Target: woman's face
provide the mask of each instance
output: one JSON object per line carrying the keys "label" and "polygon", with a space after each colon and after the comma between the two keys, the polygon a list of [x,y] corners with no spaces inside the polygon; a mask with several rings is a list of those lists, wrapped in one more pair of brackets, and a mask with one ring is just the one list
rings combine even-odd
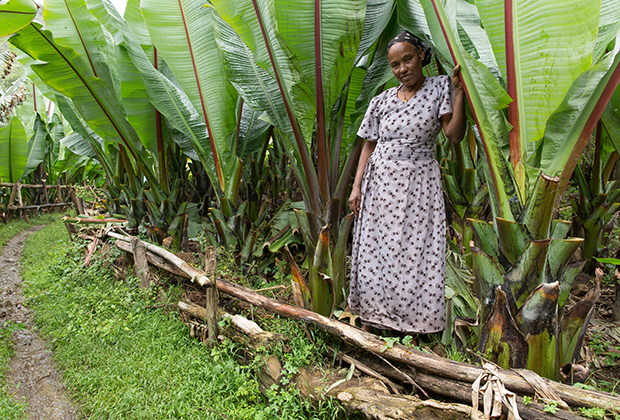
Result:
{"label": "woman's face", "polygon": [[415,46],[408,42],[398,42],[392,45],[388,51],[388,59],[393,73],[399,82],[411,89],[415,88],[423,78],[422,67],[422,61],[424,58],[424,50]]}

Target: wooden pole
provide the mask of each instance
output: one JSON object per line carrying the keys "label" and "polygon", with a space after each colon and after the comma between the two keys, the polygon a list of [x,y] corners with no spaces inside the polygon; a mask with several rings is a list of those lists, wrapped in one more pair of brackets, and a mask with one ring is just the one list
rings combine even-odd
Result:
{"label": "wooden pole", "polygon": [[45,200],[45,204],[50,204],[49,201],[49,195],[47,190],[48,186],[46,184],[46,179],[43,179],[42,182],[43,182],[42,187],[44,195]]}
{"label": "wooden pole", "polygon": [[141,240],[136,237],[131,237],[131,247],[134,258],[135,272],[136,277],[140,280],[139,288],[141,289],[148,290],[150,287],[150,274],[146,255],[146,251]]}
{"label": "wooden pole", "polygon": [[[247,302],[273,313],[310,323],[335,336],[339,337],[348,343],[373,353],[379,354],[388,359],[412,366],[416,369],[434,375],[469,383],[473,383],[483,371],[483,367],[446,359],[397,344],[391,348],[385,349],[385,342],[375,335],[334,319],[323,316],[311,311],[289,305],[261,295],[245,287],[228,282],[218,278],[217,285],[219,291]],[[605,392],[578,389],[571,386],[544,379],[544,383],[563,399],[569,406],[582,407],[597,407],[611,410],[620,411],[620,398]],[[498,375],[507,389],[521,395],[535,395],[535,390],[525,379],[515,372],[507,370],[500,370]]]}
{"label": "wooden pole", "polygon": [[[206,321],[209,329],[208,344],[213,346],[217,341],[217,337],[219,333],[219,328],[217,320],[217,308],[218,298],[215,280],[215,272],[207,273],[200,270],[190,265],[175,255],[168,251],[154,245],[144,242],[140,242],[146,250],[165,259],[169,263],[173,265],[180,271],[184,272],[193,281],[206,288],[205,289],[207,313]],[[209,252],[209,265],[213,270],[216,265],[214,249]],[[108,232],[108,236],[127,242],[129,237],[112,232]]]}
{"label": "wooden pole", "polygon": [[[310,323],[350,344],[375,354],[380,354],[387,359],[405,364],[427,374],[472,384],[483,372],[483,367],[446,359],[397,344],[390,348],[385,349],[385,342],[375,335],[334,319],[260,295],[252,290],[218,278],[216,284],[219,291],[249,303],[273,313]],[[609,393],[580,389],[543,378],[544,384],[557,393],[568,405],[576,407],[596,407],[608,410],[620,411],[620,398]],[[516,372],[500,369],[498,375],[507,389],[521,395],[535,395],[535,389],[522,377]],[[178,259],[171,253],[148,243],[146,249],[161,256],[169,254]],[[123,240],[128,240],[124,236],[109,231],[108,235]],[[195,272],[199,271],[183,262]]]}
{"label": "wooden pole", "polygon": [[216,252],[213,246],[207,248],[206,253],[205,270],[205,274],[209,276],[213,285],[205,288],[206,308],[206,320],[209,331],[208,343],[213,346],[217,341],[217,337],[219,333],[219,328],[217,320],[217,315],[218,301],[219,301],[215,279],[216,269],[217,265],[216,260]]}

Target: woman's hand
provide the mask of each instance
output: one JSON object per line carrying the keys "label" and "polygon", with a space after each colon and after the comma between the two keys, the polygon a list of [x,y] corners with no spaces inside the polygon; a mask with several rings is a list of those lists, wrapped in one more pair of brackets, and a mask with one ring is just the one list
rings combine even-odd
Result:
{"label": "woman's hand", "polygon": [[361,191],[360,187],[353,186],[351,194],[348,200],[349,206],[349,207],[353,213],[357,216],[359,213],[360,206],[361,200]]}
{"label": "woman's hand", "polygon": [[460,68],[460,64],[458,64],[454,67],[452,77],[452,82],[455,95],[458,94],[462,94],[463,90],[463,88],[460,77],[459,78]]}

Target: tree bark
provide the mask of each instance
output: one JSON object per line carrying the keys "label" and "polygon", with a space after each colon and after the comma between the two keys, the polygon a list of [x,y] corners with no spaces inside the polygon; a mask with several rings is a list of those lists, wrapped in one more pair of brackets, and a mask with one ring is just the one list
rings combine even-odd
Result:
{"label": "tree bark", "polygon": [[[383,350],[385,342],[373,334],[365,332],[360,329],[341,322],[304,309],[292,306],[260,295],[247,288],[218,279],[217,286],[221,292],[235,297],[274,313],[291,318],[314,324],[325,331],[342,339],[346,342],[371,352],[380,354],[387,359],[403,363],[426,373],[469,383],[473,383],[483,371],[482,367],[445,359],[396,344],[391,348]],[[545,384],[559,395],[569,406],[582,407],[597,407],[611,410],[620,411],[620,398],[604,392],[579,389],[549,380],[545,379]],[[500,370],[498,375],[507,389],[521,395],[534,395],[535,391],[521,376],[514,372],[506,370]]]}
{"label": "tree bark", "polygon": [[148,262],[145,249],[143,243],[140,239],[136,237],[131,237],[131,247],[134,258],[134,265],[135,273],[136,277],[140,280],[139,287],[140,289],[147,290],[150,288],[150,274],[148,266]]}
{"label": "tree bark", "polygon": [[[397,344],[390,348],[384,350],[385,342],[375,335],[334,319],[323,316],[308,310],[286,304],[274,299],[268,298],[242,286],[218,279],[216,284],[219,291],[274,313],[294,319],[314,324],[319,328],[335,336],[339,337],[347,343],[376,354],[380,354],[387,359],[405,364],[413,367],[418,371],[433,375],[468,383],[473,383],[483,371],[482,367],[446,359]],[[620,398],[605,392],[579,389],[549,380],[545,379],[545,384],[554,391],[568,404],[575,407],[597,407],[611,410],[620,411]],[[528,382],[515,372],[500,369],[498,375],[507,389],[521,395],[534,395],[535,391]],[[177,259],[174,255],[153,245],[147,244],[147,249],[165,258],[170,262],[164,255],[171,255]],[[110,232],[109,236],[125,240],[123,236]],[[200,272],[182,261],[182,265],[191,267],[192,273]],[[195,274],[190,277],[195,279]]]}

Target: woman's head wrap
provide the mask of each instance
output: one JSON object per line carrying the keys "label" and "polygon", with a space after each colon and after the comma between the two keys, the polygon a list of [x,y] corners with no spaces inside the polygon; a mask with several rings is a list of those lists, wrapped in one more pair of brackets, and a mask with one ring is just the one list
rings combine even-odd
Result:
{"label": "woman's head wrap", "polygon": [[417,48],[423,48],[424,52],[424,58],[422,61],[422,66],[429,64],[432,57],[432,49],[425,43],[422,40],[411,33],[406,30],[400,34],[396,37],[392,39],[388,42],[387,49],[389,50],[391,46],[399,42],[407,42],[414,45]]}

